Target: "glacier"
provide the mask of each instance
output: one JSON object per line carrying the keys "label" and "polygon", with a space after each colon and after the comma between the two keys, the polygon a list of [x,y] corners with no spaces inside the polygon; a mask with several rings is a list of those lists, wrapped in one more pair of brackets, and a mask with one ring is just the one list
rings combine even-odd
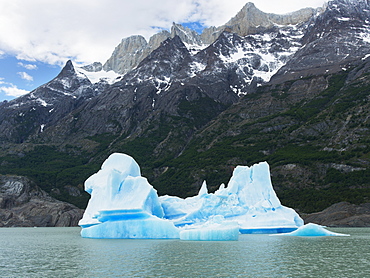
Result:
{"label": "glacier", "polygon": [[136,161],[128,155],[120,153],[113,153],[106,160],[99,171],[88,178],[85,182],[85,189],[91,196],[82,219],[78,222],[82,229],[81,236],[87,238],[132,238],[198,240],[237,240],[240,233],[251,234],[256,234],[286,233],[294,231],[305,223],[293,209],[282,206],[272,186],[268,162],[261,162],[250,167],[246,166],[236,166],[227,187],[223,183],[215,193],[208,193],[206,181],[204,181],[198,195],[184,199],[174,196],[167,195],[159,197],[156,191],[146,178],[141,176],[140,168]]}

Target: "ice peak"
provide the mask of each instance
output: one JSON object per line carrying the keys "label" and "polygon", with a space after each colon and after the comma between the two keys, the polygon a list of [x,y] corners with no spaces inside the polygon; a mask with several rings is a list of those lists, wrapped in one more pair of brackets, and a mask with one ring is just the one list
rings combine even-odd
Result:
{"label": "ice peak", "polygon": [[203,181],[203,183],[199,192],[198,195],[200,197],[208,194],[208,191],[206,181]]}

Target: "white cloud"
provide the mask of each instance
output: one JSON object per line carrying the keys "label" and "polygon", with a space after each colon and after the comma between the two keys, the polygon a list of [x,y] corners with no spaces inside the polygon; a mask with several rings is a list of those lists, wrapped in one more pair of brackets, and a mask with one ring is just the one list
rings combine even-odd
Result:
{"label": "white cloud", "polygon": [[[150,0],[78,0],[51,1],[47,0],[12,0],[10,1],[0,1],[0,26],[8,26],[0,29],[0,51],[11,54],[22,60],[33,61],[37,60],[53,64],[64,64],[66,60],[71,58],[77,62],[89,62],[98,61],[105,62],[109,57],[122,38],[135,34],[141,34],[147,38],[157,31],[156,27],[169,29],[173,22],[180,23],[184,22],[199,21],[208,26],[213,25],[218,26],[224,24],[240,10],[245,4],[246,0]],[[255,5],[260,9],[266,12],[285,13],[307,6],[317,7],[323,4],[325,0],[309,0],[305,1],[289,0],[255,0]]]}
{"label": "white cloud", "polygon": [[28,74],[25,72],[18,72],[17,74],[23,79],[29,81],[33,81],[33,77]]}
{"label": "white cloud", "polygon": [[38,68],[37,65],[29,64],[25,64],[21,62],[18,62],[18,65],[25,68],[29,70],[36,70]]}
{"label": "white cloud", "polygon": [[4,86],[0,87],[0,92],[1,92],[8,96],[14,97],[18,97],[23,95],[29,93],[28,91],[21,89],[20,89],[15,86],[16,85],[10,84],[10,86]]}

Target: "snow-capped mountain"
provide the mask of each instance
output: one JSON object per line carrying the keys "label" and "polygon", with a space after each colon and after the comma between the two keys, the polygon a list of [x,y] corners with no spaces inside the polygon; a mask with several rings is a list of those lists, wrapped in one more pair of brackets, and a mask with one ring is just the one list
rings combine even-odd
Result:
{"label": "snow-capped mountain", "polygon": [[369,54],[370,40],[370,14],[369,1],[365,0],[354,1],[346,0],[338,0],[334,1],[329,1],[325,11],[309,22],[309,25],[302,40],[302,47],[297,52],[279,72],[274,82],[278,83],[288,78],[293,79],[309,76],[313,74],[334,73],[340,71],[348,66],[352,66]]}
{"label": "snow-capped mountain", "polygon": [[103,67],[106,71],[112,70],[120,74],[124,74],[137,67],[139,63],[155,49],[159,47],[162,42],[169,38],[179,37],[189,50],[194,54],[210,45],[225,31],[233,33],[243,37],[252,34],[257,34],[278,26],[283,27],[288,26],[299,25],[307,21],[315,15],[322,12],[322,8],[316,9],[308,8],[284,15],[265,13],[256,8],[253,3],[247,3],[238,14],[224,25],[217,27],[212,26],[203,30],[201,34],[179,24],[174,23],[169,33],[165,30],[152,36],[147,43],[144,37],[136,35],[123,39],[121,43],[117,46],[112,55],[106,62]]}
{"label": "snow-capped mountain", "polygon": [[58,76],[49,82],[39,87],[33,91],[12,101],[3,103],[0,115],[1,122],[0,126],[1,140],[8,140],[21,143],[30,135],[36,135],[43,132],[45,127],[51,126],[55,124],[62,118],[81,105],[87,100],[97,96],[100,92],[101,94],[118,75],[112,72],[104,74],[99,78],[102,73],[95,73],[89,72],[81,68],[74,67],[71,61],[68,61]]}
{"label": "snow-capped mountain", "polygon": [[[332,118],[305,131],[311,122],[299,122],[311,115],[319,112],[314,105],[335,104],[341,101],[340,97],[328,100],[328,95],[361,76],[361,84],[366,87],[370,56],[370,3],[366,0],[333,0],[320,9],[305,9],[286,15],[267,14],[259,10],[250,2],[233,18],[223,26],[206,28],[201,35],[178,24],[174,24],[170,31],[162,31],[146,41],[142,36],[133,36],[122,40],[105,63],[96,63],[80,68],[69,61],[57,77],[26,95],[12,101],[0,103],[0,165],[12,165],[7,156],[18,152],[27,157],[27,151],[38,145],[57,146],[59,152],[69,152],[86,156],[90,161],[99,160],[108,152],[119,151],[124,152],[129,151],[147,161],[146,170],[154,180],[164,176],[174,182],[171,188],[184,181],[180,171],[188,171],[182,164],[164,165],[164,161],[175,160],[183,155],[197,165],[196,154],[202,154],[199,162],[219,160],[219,152],[224,157],[229,157],[230,164],[240,160],[238,152],[232,150],[225,155],[222,149],[207,156],[202,153],[211,149],[227,137],[227,147],[249,146],[252,151],[258,144],[247,136],[236,144],[234,139],[253,124],[255,128],[248,131],[255,136],[275,131],[262,146],[269,145],[271,140],[282,137],[283,128],[290,127],[289,142],[300,141],[308,133],[303,145],[323,133],[326,128],[339,136],[350,126],[350,120],[361,116],[348,114],[343,122],[341,111],[332,112]],[[271,154],[278,151],[285,143],[276,143],[272,149],[258,149],[253,157]],[[366,116],[362,121],[363,127],[356,129],[356,138],[362,138],[368,123]],[[315,98],[334,83],[339,86],[322,96],[315,102]],[[190,176],[198,181],[203,174],[194,170]],[[365,99],[357,110],[367,112]],[[286,113],[276,118],[267,118],[282,111]],[[188,187],[179,193],[185,195],[193,189]],[[283,118],[292,115],[298,116],[299,120]],[[340,142],[339,137],[325,142]],[[349,107],[349,103],[345,102],[340,107]],[[367,92],[356,87],[355,92]],[[308,104],[312,105],[304,109],[299,107]],[[346,75],[346,84],[341,75]]]}
{"label": "snow-capped mountain", "polygon": [[[138,111],[137,124],[142,121],[155,110],[166,111],[172,115],[178,116],[178,105],[182,100],[191,101],[206,97],[219,104],[215,112],[217,114],[227,106],[238,101],[240,96],[255,91],[256,87],[267,82],[295,53],[301,47],[307,20],[313,15],[314,9],[308,9],[284,16],[263,13],[249,2],[237,15],[225,25],[217,28],[208,28],[201,34],[175,23],[170,32],[164,31],[155,35],[147,43],[142,36],[134,36],[124,39],[104,65],[97,63],[79,68],[68,62],[60,74],[53,80],[27,95],[3,105],[4,116],[9,120],[4,120],[1,126],[4,138],[21,142],[29,135],[44,132],[61,120],[62,125],[68,123],[79,126],[79,131],[90,129],[88,135],[115,130],[135,130],[140,124],[135,127],[131,126],[133,117],[131,112],[127,112],[126,117],[131,119],[129,125],[127,119],[121,118],[118,125],[112,129],[111,125],[103,125],[99,129],[95,123],[90,126],[89,122],[95,122],[96,115],[90,113],[101,108],[91,107],[95,102],[100,107],[104,102],[106,110],[111,110],[118,106],[126,111],[133,109]],[[29,121],[31,115],[35,115],[27,126],[25,135],[20,137],[10,130],[23,125],[24,121],[12,122],[9,117],[13,110],[14,115],[21,115]],[[77,121],[63,120],[71,112],[77,109],[87,109]],[[99,116],[101,123],[113,116]],[[248,25],[248,30],[241,28],[243,22]],[[114,103],[110,99],[123,99]],[[219,35],[214,40],[214,33]],[[209,30],[213,31],[211,36]]]}
{"label": "snow-capped mountain", "polygon": [[[241,96],[255,92],[258,87],[271,81],[276,82],[309,76],[313,74],[332,73],[340,71],[355,61],[359,61],[369,53],[370,33],[370,14],[368,1],[335,0],[329,2],[324,9],[305,9],[286,15],[267,14],[260,11],[251,3],[247,3],[239,13],[223,26],[208,28],[201,34],[177,24],[172,25],[171,32],[163,31],[153,36],[148,43],[142,36],[133,36],[123,40],[104,65],[97,63],[81,68],[74,67],[70,61],[56,78],[27,95],[7,103],[2,103],[1,113],[3,120],[0,126],[2,137],[12,141],[22,142],[27,136],[65,125],[65,130],[72,130],[67,126],[71,123],[91,135],[103,132],[123,132],[134,131],[141,128],[141,122],[157,111],[163,111],[174,116],[179,116],[178,107],[183,100],[191,102],[205,97],[218,104],[215,115],[231,104],[237,102]],[[108,112],[123,108],[125,117],[120,116],[114,128],[103,122],[116,117]],[[30,120],[30,115],[35,115],[32,121],[27,120],[27,132],[19,137],[14,130],[25,124],[20,117]],[[80,109],[78,120],[66,120],[76,108]],[[90,113],[96,110],[101,111],[103,106],[107,115]],[[98,116],[102,125],[95,125]]]}

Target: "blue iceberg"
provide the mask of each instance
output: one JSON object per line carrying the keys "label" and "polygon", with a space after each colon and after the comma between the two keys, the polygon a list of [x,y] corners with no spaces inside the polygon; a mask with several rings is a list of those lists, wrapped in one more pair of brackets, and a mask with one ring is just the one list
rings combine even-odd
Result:
{"label": "blue iceberg", "polygon": [[223,216],[218,215],[218,216],[213,217],[205,223],[200,223],[199,225],[195,224],[185,229],[181,229],[180,234],[180,240],[205,241],[234,241],[238,240],[239,234],[239,228],[237,223],[232,221],[225,221]]}
{"label": "blue iceberg", "polygon": [[125,154],[113,153],[103,164],[99,171],[86,180],[85,189],[91,196],[84,215],[78,224],[82,227],[81,236],[89,238],[151,238],[155,239],[174,238],[179,238],[183,240],[237,240],[239,233],[266,233],[291,232],[303,225],[303,221],[293,209],[282,206],[273,189],[270,177],[269,166],[265,161],[250,167],[244,166],[237,166],[226,188],[223,183],[215,193],[208,193],[206,181],[203,184],[198,195],[184,199],[169,195],[158,197],[156,191],[141,174],[139,166],[133,158]]}
{"label": "blue iceberg", "polygon": [[116,153],[110,156],[103,164],[100,170],[85,181],[85,189],[91,196],[83,217],[78,224],[82,227],[81,236],[89,238],[179,238],[179,232],[170,221],[164,219],[164,213],[156,191],[140,173],[140,168],[134,159],[127,155]]}
{"label": "blue iceberg", "polygon": [[296,212],[292,209],[282,206],[272,186],[269,169],[267,162],[262,162],[251,167],[243,166],[237,166],[235,169],[227,187],[222,184],[218,190],[214,193],[208,193],[206,189],[206,183],[204,182],[197,196],[183,199],[177,197],[167,196],[159,197],[165,212],[165,218],[170,219],[178,227],[205,222],[211,217],[218,215],[222,215],[226,220],[237,222],[241,233],[264,233],[289,232],[294,230],[303,225],[303,221]]}
{"label": "blue iceberg", "polygon": [[309,223],[305,225],[300,227],[296,230],[292,232],[279,235],[286,236],[307,236],[311,237],[316,236],[349,236],[351,235],[332,232],[326,229],[322,226],[317,224],[311,223]]}

